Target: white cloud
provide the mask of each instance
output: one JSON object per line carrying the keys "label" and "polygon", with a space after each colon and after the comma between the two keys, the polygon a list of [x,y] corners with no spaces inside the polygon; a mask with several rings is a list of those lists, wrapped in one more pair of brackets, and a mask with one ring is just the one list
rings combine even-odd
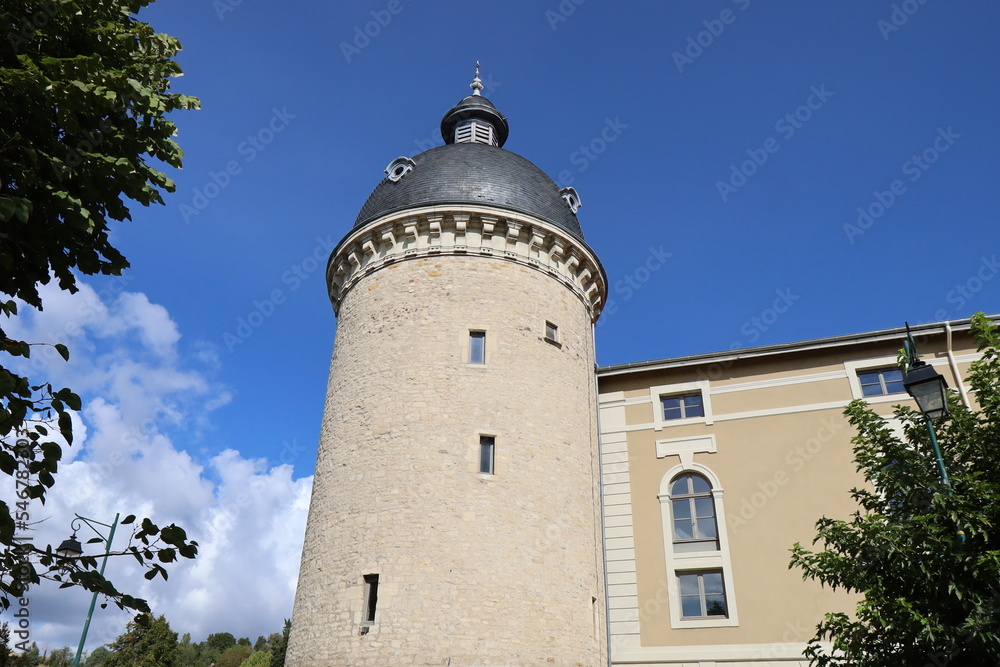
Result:
{"label": "white cloud", "polygon": [[[71,296],[49,285],[40,289],[45,307],[41,313],[23,307],[21,316],[3,325],[9,336],[30,341],[63,342],[71,348],[71,361],[65,364],[51,348],[34,348],[27,372],[61,386],[70,386],[84,399],[84,410],[74,417],[75,444],[65,449],[55,488],[44,506],[36,502],[31,505],[31,520],[47,519],[36,529],[38,542],[57,544],[67,536],[74,512],[112,522],[116,512],[146,517],[161,526],[177,522],[199,545],[199,557],[169,566],[170,580],[146,581],[133,558],[111,559],[107,573],[119,589],[148,600],[155,614],[165,614],[174,630],[200,641],[210,632],[227,632],[252,638],[281,630],[282,618],[290,616],[312,479],[293,479],[292,465],[268,466],[265,459],[248,459],[230,448],[201,463],[186,451],[180,438],[192,437],[191,426],[205,423],[211,411],[231,401],[230,392],[211,379],[220,362],[208,346],[194,344],[192,354],[179,350],[180,332],[166,310],[139,293],[106,291],[101,295],[84,283],[78,293]],[[77,644],[90,595],[45,585],[30,591],[31,639],[50,648]],[[128,616],[112,606],[95,612],[87,642],[88,651],[122,633]],[[114,537],[116,550],[127,544],[132,529],[123,525]],[[83,543],[93,535],[85,526],[78,535]],[[101,547],[95,544],[85,547],[92,552]]]}

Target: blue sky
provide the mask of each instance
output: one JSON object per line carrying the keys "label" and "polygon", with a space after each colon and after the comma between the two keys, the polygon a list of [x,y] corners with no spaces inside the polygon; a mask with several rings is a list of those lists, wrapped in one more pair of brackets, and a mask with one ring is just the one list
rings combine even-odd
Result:
{"label": "blue sky", "polygon": [[[133,222],[115,227],[114,240],[134,265],[124,280],[89,280],[114,326],[94,320],[87,340],[70,340],[78,362],[98,373],[115,358],[175,379],[145,388],[167,407],[158,415],[125,406],[129,392],[92,381],[90,394],[118,407],[123,429],[150,421],[147,445],[188,472],[166,487],[132,488],[121,496],[197,526],[213,526],[235,501],[246,543],[207,531],[219,554],[150,593],[180,632],[255,635],[275,631],[289,614],[335,325],[322,276],[328,250],[345,234],[390,160],[437,145],[440,116],[466,94],[478,59],[488,96],[509,119],[507,149],[527,157],[561,184],[575,186],[583,201],[578,217],[610,280],[612,302],[598,330],[598,363],[605,365],[845,334],[1000,310],[996,174],[1000,7],[992,3],[716,0],[681,3],[418,1],[400,0],[265,3],[258,0],[162,0],[140,16],[184,43],[175,90],[202,98],[203,110],[175,115],[186,158],[166,207],[133,209]],[[73,624],[51,605],[43,638],[55,645],[75,643]],[[95,437],[77,452],[80,465],[98,460],[99,416],[85,411],[80,420]],[[114,498],[81,493],[75,511],[114,511]],[[257,483],[268,490],[250,504],[226,499],[232,488]],[[256,583],[262,604],[234,615]],[[110,638],[121,631],[121,619],[111,613],[102,630]],[[254,537],[263,534],[271,551],[254,559]],[[213,604],[187,594],[198,580]],[[194,499],[167,512],[171,493]],[[55,378],[82,376],[51,365]],[[59,331],[39,318],[32,331]]]}

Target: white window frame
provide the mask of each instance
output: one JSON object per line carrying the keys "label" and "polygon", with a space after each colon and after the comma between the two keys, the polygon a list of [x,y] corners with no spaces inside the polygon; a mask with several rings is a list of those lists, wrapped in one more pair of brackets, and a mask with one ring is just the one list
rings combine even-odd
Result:
{"label": "white window frame", "polygon": [[[658,496],[660,502],[663,539],[671,625],[672,629],[724,627],[737,627],[739,623],[736,594],[733,577],[722,487],[716,475],[707,467],[698,463],[681,463],[668,471],[661,480]],[[719,551],[674,553],[670,487],[674,479],[684,473],[700,474],[710,482],[715,507],[719,546]],[[688,619],[682,618],[678,575],[689,572],[721,569],[729,617]]]}
{"label": "white window frame", "polygon": [[[718,526],[718,518],[711,487],[707,493],[689,493],[680,494],[683,498],[673,494],[673,487],[681,477],[690,477],[695,476],[705,478],[695,473],[682,473],[675,477],[670,484],[670,502],[672,510],[675,501],[686,500],[691,514],[688,519],[691,523],[692,538],[684,540],[678,540],[673,534],[677,521],[677,517],[672,517],[671,528],[671,538],[675,553],[698,553],[715,552],[719,550]],[[716,524],[714,537],[701,536],[698,524],[697,503],[697,498],[712,498],[712,519]],[[678,549],[678,545],[705,545],[704,548],[696,548],[688,550]]]}
{"label": "white window frame", "polygon": [[[708,620],[722,617],[718,615],[708,615],[706,602],[708,596],[704,590],[704,586],[702,576],[710,574],[719,574],[722,579],[723,593],[723,597],[726,603],[726,610],[728,616],[728,595],[725,589],[725,580],[724,573],[718,569],[710,570],[688,571],[680,571],[676,573],[679,588],[679,580],[681,576],[694,576],[699,577],[698,584],[699,591],[698,594],[700,605],[707,613],[696,617],[684,617],[684,620]],[[683,599],[680,603],[683,612]]]}
{"label": "white window frame", "polygon": [[[653,407],[653,420],[654,430],[659,431],[666,426],[676,426],[692,424],[701,424],[710,425],[714,423],[710,395],[710,383],[706,381],[697,381],[692,382],[650,387],[650,396]],[[697,392],[701,394],[704,415],[700,417],[695,417],[667,420],[663,418],[662,398],[686,394],[692,394]]]}
{"label": "white window frame", "polygon": [[851,389],[852,397],[856,399],[862,399],[870,404],[891,403],[905,403],[913,401],[907,392],[870,396],[864,396],[858,372],[870,372],[896,366],[897,358],[893,357],[882,357],[853,361],[844,361],[844,366]]}

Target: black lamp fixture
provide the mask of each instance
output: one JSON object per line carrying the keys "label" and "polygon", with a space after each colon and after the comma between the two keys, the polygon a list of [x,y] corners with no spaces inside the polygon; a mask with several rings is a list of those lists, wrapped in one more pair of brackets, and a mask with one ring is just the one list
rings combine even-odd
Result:
{"label": "black lamp fixture", "polygon": [[74,532],[71,537],[63,541],[56,550],[56,553],[60,556],[66,558],[75,558],[83,555],[82,546],[76,537],[76,533]]}
{"label": "black lamp fixture", "polygon": [[905,373],[903,383],[907,392],[917,403],[919,409],[928,419],[932,420],[949,415],[946,394],[947,386],[946,379],[925,362],[917,360],[913,365],[911,369]]}

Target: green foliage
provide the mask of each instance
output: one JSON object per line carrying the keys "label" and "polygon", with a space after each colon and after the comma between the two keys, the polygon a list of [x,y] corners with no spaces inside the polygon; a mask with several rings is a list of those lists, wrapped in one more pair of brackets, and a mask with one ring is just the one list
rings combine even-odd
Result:
{"label": "green foliage", "polygon": [[185,633],[178,645],[174,663],[174,667],[207,667],[215,662],[221,652],[203,647],[205,642],[194,644],[190,642],[190,633]]}
{"label": "green foliage", "polygon": [[145,626],[130,621],[125,634],[120,635],[110,646],[112,655],[103,663],[104,667],[172,667],[177,650],[177,633],[172,631],[165,617],[161,615]]}
{"label": "green foliage", "polygon": [[[178,643],[176,633],[171,632],[165,618],[161,616],[153,622],[151,627],[144,628],[133,623],[129,625],[128,631],[107,648],[102,647],[95,650],[85,663],[85,667],[121,667],[125,666],[154,667],[169,663],[157,662],[156,650],[143,650],[149,646],[170,647],[169,659],[171,667],[261,667],[272,667],[272,651],[269,647],[251,652],[248,639],[239,642],[228,632],[210,634],[207,639],[199,643],[192,643],[190,633],[185,633]],[[258,637],[257,644],[280,644],[283,636],[286,645],[290,622],[285,620],[285,633],[272,633],[267,641],[262,637]],[[2,652],[0,652],[0,667],[6,667],[2,661]],[[11,663],[12,667],[21,667],[21,663]],[[284,648],[280,656],[284,659]],[[158,638],[156,643],[150,638]]]}
{"label": "green foliage", "polygon": [[72,667],[75,656],[75,650],[68,647],[64,647],[60,649],[54,649],[48,654],[47,659],[44,663],[47,667]]}
{"label": "green foliage", "polygon": [[238,645],[223,652],[216,663],[216,667],[239,667],[251,654],[251,650],[248,646]]}
{"label": "green foliage", "polygon": [[83,663],[84,667],[102,667],[108,660],[112,654],[108,648],[101,646],[93,650],[87,657]]}
{"label": "green foliage", "polygon": [[180,168],[182,151],[173,138],[176,126],[164,116],[173,110],[198,108],[197,99],[169,92],[169,79],[182,73],[173,58],[181,48],[177,38],[156,33],[151,26],[132,16],[152,0],[115,0],[97,3],[62,0],[58,2],[4,2],[0,7],[0,22],[5,34],[0,46],[0,147],[0,218],[6,235],[0,246],[0,291],[40,307],[37,284],[46,284],[53,274],[63,289],[75,289],[74,269],[86,274],[119,274],[129,263],[109,242],[107,220],[131,219],[123,197],[145,205],[162,202],[160,190],[173,191],[174,184],[151,164],[151,158]]}
{"label": "green foliage", "polygon": [[282,633],[279,639],[272,644],[272,654],[271,667],[284,667],[286,656],[291,626],[290,619],[285,619]]}
{"label": "green foliage", "polygon": [[[854,614],[828,613],[820,624],[806,654],[815,666],[890,667],[902,665],[993,665],[1000,659],[1000,535],[996,532],[1000,519],[1000,335],[984,314],[973,315],[973,327],[983,358],[971,365],[968,378],[979,409],[965,409],[954,394],[950,397],[951,419],[936,425],[936,433],[953,488],[951,495],[941,481],[923,416],[909,408],[897,407],[894,414],[904,423],[905,441],[896,437],[882,418],[860,401],[851,402],[845,413],[859,434],[852,440],[858,469],[872,486],[852,489],[852,496],[861,507],[848,521],[820,518],[815,543],[822,543],[823,550],[812,552],[797,544],[793,547],[791,565],[802,569],[805,577],[864,595]],[[819,642],[832,642],[833,653],[824,651]]]}
{"label": "green foliage", "polygon": [[259,651],[254,653],[241,663],[240,667],[271,667],[271,653],[267,651]]}
{"label": "green foliage", "polygon": [[[169,79],[182,73],[173,58],[181,47],[175,38],[158,33],[133,16],[152,0],[108,0],[103,2],[6,0],[0,4],[0,198],[0,299],[0,316],[17,316],[17,299],[41,309],[38,287],[54,277],[63,290],[77,290],[75,273],[119,275],[129,262],[110,244],[108,221],[130,219],[128,203],[162,203],[161,191],[173,191],[173,183],[153,166],[157,161],[179,168],[182,152],[173,138],[175,127],[165,116],[173,110],[198,108],[198,100],[169,92]],[[54,436],[73,444],[71,412],[81,410],[81,399],[71,391],[28,379],[7,368],[7,356],[28,359],[35,344],[8,338],[0,328],[0,433],[0,471],[15,478],[17,500],[15,508],[0,502],[0,607],[4,608],[43,578],[101,593],[121,607],[148,612],[147,602],[120,592],[97,571],[95,558],[62,559],[53,555],[51,547],[13,540],[30,529],[29,502],[43,502],[54,485],[62,450]],[[146,577],[167,576],[163,565],[182,557],[193,558],[198,548],[175,525],[161,529],[143,521],[133,535],[134,546],[122,551],[147,567]],[[51,346],[65,360],[69,350],[59,342]]]}
{"label": "green foliage", "polygon": [[217,650],[221,652],[233,647],[237,644],[235,638],[231,633],[224,632],[222,633],[215,633],[208,635],[205,643],[207,647]]}
{"label": "green foliage", "polygon": [[253,650],[256,652],[262,651],[266,651],[268,647],[267,640],[263,636],[259,636],[253,646]]}

